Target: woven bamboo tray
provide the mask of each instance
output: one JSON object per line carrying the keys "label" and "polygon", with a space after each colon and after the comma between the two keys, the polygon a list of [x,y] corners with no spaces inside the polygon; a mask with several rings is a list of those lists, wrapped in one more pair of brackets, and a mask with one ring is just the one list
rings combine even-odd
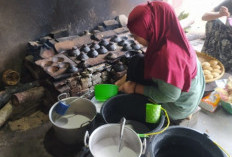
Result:
{"label": "woven bamboo tray", "polygon": [[219,79],[224,75],[225,71],[224,65],[218,60],[215,58],[205,53],[201,52],[197,52],[197,56],[199,60],[201,63],[206,62],[208,62],[212,60],[215,60],[219,63],[217,64],[221,67],[220,71],[221,69],[221,72],[219,76],[212,79],[205,80],[207,84],[208,83],[209,83]]}

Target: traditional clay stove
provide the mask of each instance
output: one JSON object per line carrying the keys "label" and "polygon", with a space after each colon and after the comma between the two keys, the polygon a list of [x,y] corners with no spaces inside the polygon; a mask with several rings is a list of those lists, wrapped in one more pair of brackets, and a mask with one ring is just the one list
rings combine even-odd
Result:
{"label": "traditional clay stove", "polygon": [[[34,48],[32,50],[38,49],[39,51],[37,57],[35,52],[33,52],[35,66],[28,68],[33,74],[37,71],[45,73],[45,79],[47,76],[57,91],[61,93],[66,92],[70,93],[72,95],[81,95],[93,89],[93,85],[101,83],[113,83],[126,73],[127,67],[125,60],[126,59],[131,57],[140,51],[143,47],[136,42],[134,40],[126,27],[121,27],[119,22],[115,20],[109,20],[109,22],[105,21],[97,27],[99,29],[82,32],[81,36],[72,37],[64,37],[60,39],[48,37],[42,37],[47,39],[45,40],[40,40],[28,43],[34,43],[29,46]],[[34,47],[36,42],[40,44],[36,48]],[[44,52],[40,53],[43,48]]]}

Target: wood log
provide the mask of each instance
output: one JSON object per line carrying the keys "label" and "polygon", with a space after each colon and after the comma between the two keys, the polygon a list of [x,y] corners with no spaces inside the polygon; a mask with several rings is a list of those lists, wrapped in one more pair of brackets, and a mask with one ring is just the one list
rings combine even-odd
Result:
{"label": "wood log", "polygon": [[0,111],[0,127],[3,126],[8,119],[11,115],[13,111],[13,107],[11,103],[11,101],[9,101]]}
{"label": "wood log", "polygon": [[25,91],[12,95],[11,100],[13,105],[16,106],[23,105],[28,103],[32,103],[40,101],[44,95],[45,91],[45,88],[41,86],[39,87],[35,87]]}
{"label": "wood log", "polygon": [[5,90],[5,91],[0,94],[0,109],[8,102],[13,94],[27,90],[34,87],[39,86],[40,83],[37,81],[33,82],[27,83],[26,84],[22,84],[15,86],[10,87]]}

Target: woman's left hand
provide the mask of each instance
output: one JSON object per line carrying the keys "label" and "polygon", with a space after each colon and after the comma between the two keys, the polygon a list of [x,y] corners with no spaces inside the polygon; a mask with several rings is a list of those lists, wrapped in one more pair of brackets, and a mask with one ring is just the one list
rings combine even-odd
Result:
{"label": "woman's left hand", "polygon": [[128,81],[126,82],[119,87],[119,91],[121,91],[128,94],[134,93],[134,89],[136,85],[136,83],[131,81]]}

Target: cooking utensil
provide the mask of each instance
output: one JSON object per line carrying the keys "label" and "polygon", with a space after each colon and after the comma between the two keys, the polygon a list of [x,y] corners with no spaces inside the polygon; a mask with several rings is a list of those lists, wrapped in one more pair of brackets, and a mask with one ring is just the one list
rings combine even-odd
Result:
{"label": "cooking utensil", "polygon": [[[58,102],[56,103],[50,108],[49,113],[49,119],[51,122],[55,131],[55,134],[57,138],[61,141],[66,144],[71,144],[82,143],[84,134],[88,128],[92,126],[94,123],[95,118],[97,114],[96,108],[94,104],[89,100],[85,98],[75,97],[68,97],[61,100],[70,105],[68,109],[63,116],[56,113],[55,108],[58,104]],[[78,117],[78,119],[76,118],[74,117]]]}
{"label": "cooking utensil", "polygon": [[121,151],[123,138],[124,130],[125,125],[126,121],[127,120],[123,117],[121,120],[120,130],[120,134],[119,147],[119,153]]}
{"label": "cooking utensil", "polygon": [[121,152],[118,152],[118,136],[119,132],[118,131],[120,128],[120,124],[106,124],[99,127],[92,132],[91,137],[88,132],[88,130],[85,135],[84,140],[85,147],[90,149],[91,154],[95,157],[116,157],[114,156],[121,157],[140,157],[145,153],[146,149],[146,139],[142,142],[141,140],[136,133],[132,129],[125,127],[124,130],[124,144],[122,149]]}

